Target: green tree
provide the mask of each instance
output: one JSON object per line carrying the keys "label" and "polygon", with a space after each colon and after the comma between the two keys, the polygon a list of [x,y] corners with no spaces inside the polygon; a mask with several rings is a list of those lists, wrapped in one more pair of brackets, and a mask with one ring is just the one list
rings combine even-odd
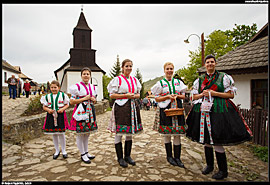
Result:
{"label": "green tree", "polygon": [[119,55],[117,55],[117,60],[114,64],[114,65],[111,70],[110,73],[110,77],[112,78],[120,75],[121,73],[121,68],[119,60]]}
{"label": "green tree", "polygon": [[142,86],[140,93],[140,98],[143,98],[144,97],[143,93],[144,95],[144,86],[143,82],[142,75],[139,70],[139,68],[137,68],[135,74],[135,76],[139,81]]}
{"label": "green tree", "polygon": [[[210,35],[206,37],[205,46],[205,56],[209,55],[210,54],[215,55],[216,59],[230,51],[233,50],[233,46],[232,37],[225,34],[225,32],[220,30],[214,30]],[[193,83],[198,77],[197,69],[201,67],[202,67],[202,60],[201,49],[199,49],[195,51],[189,51],[189,57],[191,58],[187,66],[180,69],[175,72],[183,79],[183,80],[186,85],[190,88],[192,87]]]}
{"label": "green tree", "polygon": [[251,26],[247,25],[239,25],[235,24],[235,28],[232,29],[234,30],[227,30],[226,29],[225,34],[232,37],[233,39],[233,44],[234,48],[235,48],[246,43],[247,42],[257,33],[257,24],[255,23],[254,22]]}
{"label": "green tree", "polygon": [[108,75],[103,75],[102,79],[103,81],[103,95],[104,99],[107,99],[111,102],[112,101],[109,95],[109,93],[107,89],[107,87],[109,83],[112,79],[113,78],[106,76]]}
{"label": "green tree", "polygon": [[216,59],[230,51],[233,50],[233,40],[232,36],[228,36],[224,31],[218,30],[214,30],[208,37],[207,35],[207,39],[205,43],[205,56],[206,56],[210,54],[214,55],[216,58]]}

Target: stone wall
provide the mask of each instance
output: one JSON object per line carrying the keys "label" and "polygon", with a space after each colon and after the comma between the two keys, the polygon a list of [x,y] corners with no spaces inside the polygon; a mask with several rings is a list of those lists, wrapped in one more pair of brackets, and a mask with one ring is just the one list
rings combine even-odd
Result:
{"label": "stone wall", "polygon": [[[32,139],[37,138],[44,134],[42,131],[42,128],[45,120],[46,114],[46,112],[45,112],[38,115],[29,116],[16,122],[8,123],[10,124],[4,125],[2,123],[2,141],[9,143],[16,144],[22,144]],[[109,102],[108,100],[104,100],[95,104],[96,115],[104,113],[109,106]],[[69,121],[71,120],[72,112],[73,112],[73,108],[71,107],[66,110],[67,117]]]}
{"label": "stone wall", "polygon": [[6,86],[2,86],[2,93],[4,93],[8,95],[9,93],[9,88]]}

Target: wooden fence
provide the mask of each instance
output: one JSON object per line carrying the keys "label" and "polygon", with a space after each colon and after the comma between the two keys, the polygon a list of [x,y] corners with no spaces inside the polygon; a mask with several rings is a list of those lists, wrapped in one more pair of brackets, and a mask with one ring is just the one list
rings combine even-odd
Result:
{"label": "wooden fence", "polygon": [[253,136],[252,141],[254,144],[258,144],[264,146],[268,146],[268,135],[269,131],[268,124],[269,124],[268,119],[268,112],[267,110],[249,109],[239,109],[240,112],[243,116],[247,124],[252,132]]}

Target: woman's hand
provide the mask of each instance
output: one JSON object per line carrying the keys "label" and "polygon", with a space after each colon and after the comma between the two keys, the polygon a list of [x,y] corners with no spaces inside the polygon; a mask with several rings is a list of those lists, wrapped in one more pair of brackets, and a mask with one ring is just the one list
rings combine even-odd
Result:
{"label": "woman's hand", "polygon": [[127,93],[126,96],[128,99],[135,99],[135,94],[133,93]]}
{"label": "woman's hand", "polygon": [[176,100],[177,96],[178,95],[172,94],[168,95],[167,94],[167,99],[170,99],[171,101],[172,102]]}
{"label": "woman's hand", "polygon": [[87,100],[85,101],[89,100],[95,103],[96,102],[96,98],[93,96],[88,95],[84,97],[84,100]]}
{"label": "woman's hand", "polygon": [[91,97],[90,100],[94,103],[96,103],[96,98],[95,97]]}
{"label": "woman's hand", "polygon": [[64,111],[63,107],[62,109],[61,107],[57,112],[59,113],[63,113]]}
{"label": "woman's hand", "polygon": [[213,96],[212,93],[213,90],[203,90],[202,95],[203,93],[203,96],[209,97],[209,91],[212,97]]}
{"label": "woman's hand", "polygon": [[91,96],[89,95],[87,95],[84,97],[83,98],[85,101],[90,100],[91,100]]}
{"label": "woman's hand", "polygon": [[49,109],[46,111],[50,114],[53,114],[54,110],[50,109]]}
{"label": "woman's hand", "polygon": [[234,98],[234,94],[229,91],[225,93],[226,92],[218,92],[213,90],[207,89],[209,90],[205,90],[202,92],[203,96],[209,97],[209,91],[212,97],[215,96],[222,98]]}

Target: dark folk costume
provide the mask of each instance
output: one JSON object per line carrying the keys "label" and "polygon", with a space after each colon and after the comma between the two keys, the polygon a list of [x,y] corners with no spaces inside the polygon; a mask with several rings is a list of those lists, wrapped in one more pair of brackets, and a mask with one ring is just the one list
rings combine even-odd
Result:
{"label": "dark folk costume", "polygon": [[[118,159],[121,166],[126,167],[127,165],[123,159],[123,155],[121,137],[122,135],[126,135],[125,148],[125,160],[129,163],[135,165],[135,163],[130,157],[131,150],[132,144],[132,135],[140,133],[144,130],[143,129],[141,121],[140,110],[138,102],[133,99],[128,99],[116,99],[112,109],[112,114],[108,128],[111,132],[116,133],[115,140],[115,146]],[[139,81],[134,77],[128,77],[128,78],[123,75],[115,77],[108,85],[107,88],[110,95],[115,94],[125,94],[129,92],[134,94],[140,93],[141,85]]]}
{"label": "dark folk costume", "polygon": [[[240,113],[234,104],[230,99],[226,99],[215,96],[213,99],[212,106],[210,112],[206,111],[202,111],[203,98],[193,101],[194,105],[188,115],[186,122],[188,126],[187,132],[186,136],[192,140],[202,144],[206,144],[205,148],[205,152],[208,169],[207,168],[202,172],[205,174],[210,173],[213,169],[213,150],[211,145],[217,146],[234,145],[247,141],[251,139],[252,134],[245,121]],[[213,75],[204,74],[194,81],[193,87],[192,94],[200,94],[203,90],[210,89],[219,92],[226,92],[231,91],[231,93],[235,93],[236,89],[234,86],[234,82],[231,76],[219,71],[215,71]],[[220,173],[223,173],[223,177],[227,177],[227,165],[225,152],[216,152],[217,162],[219,167]],[[205,101],[209,101],[209,98],[205,97]]]}
{"label": "dark folk costume", "polygon": [[[96,120],[95,108],[92,101],[88,100],[89,101],[84,101],[80,103],[75,106],[73,111],[69,130],[74,131],[77,133],[77,145],[81,153],[81,157],[84,163],[90,163],[90,161],[88,158],[93,160],[94,156],[91,156],[88,152],[88,140],[90,133],[95,132],[96,132],[98,128]],[[69,90],[71,94],[71,99],[79,99],[89,95],[96,98],[97,95],[95,86],[89,83],[86,85],[85,83],[81,82],[70,87]]]}
{"label": "dark folk costume", "polygon": [[53,93],[42,96],[40,100],[43,105],[55,111],[53,112],[55,113],[51,114],[47,113],[44,124],[42,128],[45,134],[52,134],[56,152],[55,153],[53,157],[53,159],[55,159],[59,156],[60,152],[58,145],[59,141],[62,149],[62,152],[65,159],[67,156],[67,154],[65,150],[65,132],[69,127],[68,118],[67,120],[66,112],[60,113],[56,112],[61,108],[63,107],[67,104],[69,104],[69,98],[66,94],[62,92],[58,92],[57,94],[53,94]]}
{"label": "dark folk costume", "polygon": [[[170,98],[162,102],[158,102],[159,112],[156,116],[153,129],[157,131],[161,134],[164,135],[166,152],[167,152],[167,159],[169,163],[173,165],[177,165],[181,167],[185,167],[184,166],[180,159],[181,149],[180,134],[185,134],[186,130],[185,125],[185,119],[184,115],[172,116],[166,116],[164,110],[172,108],[176,108],[176,102],[171,102]],[[171,82],[165,78],[156,83],[151,89],[151,91],[156,97],[165,96],[169,94],[184,94],[187,87],[183,82],[178,79],[172,78]],[[175,136],[174,137],[174,160],[172,157],[172,152],[171,135]],[[177,99],[177,108],[183,108],[181,99]]]}

